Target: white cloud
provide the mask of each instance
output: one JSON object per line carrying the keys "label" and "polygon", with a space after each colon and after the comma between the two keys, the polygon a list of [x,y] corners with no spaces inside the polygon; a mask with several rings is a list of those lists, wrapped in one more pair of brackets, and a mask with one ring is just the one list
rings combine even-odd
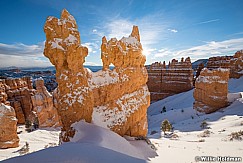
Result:
{"label": "white cloud", "polygon": [[101,66],[99,64],[92,62],[84,62],[84,65],[93,66]]}
{"label": "white cloud", "polygon": [[220,21],[220,19],[211,19],[213,20],[203,21],[198,23],[195,25],[206,24],[214,22]]}
{"label": "white cloud", "polygon": [[232,55],[237,51],[243,49],[243,38],[239,38],[237,39],[233,39],[222,41],[217,42],[215,41],[206,42],[206,44],[189,48],[188,49],[178,50],[166,49],[168,48],[161,49],[157,51],[154,51],[153,54],[151,54],[153,60],[155,60],[164,59],[166,56],[170,61],[172,58],[176,58],[178,59],[182,57],[191,57],[192,61],[194,61],[198,59],[207,58],[214,56],[225,55]]}
{"label": "white cloud", "polygon": [[[167,34],[168,34],[167,30],[169,25],[169,23],[163,20],[163,19],[160,15],[157,14],[146,16],[145,17],[131,21],[132,20],[119,18],[109,20],[105,25],[104,31],[105,29],[106,36],[108,36],[108,39],[115,37],[118,39],[122,38],[124,35],[125,37],[129,36],[132,30],[133,25],[138,25],[139,29],[141,40],[143,47],[156,44],[160,41],[167,39]],[[160,21],[157,20],[159,19]]]}
{"label": "white cloud", "polygon": [[0,43],[0,67],[16,66],[21,67],[40,67],[51,66],[51,64],[47,58],[43,56],[44,42],[42,42],[35,45],[26,45],[22,43],[10,44],[8,44]]}
{"label": "white cloud", "polygon": [[88,53],[96,53],[99,48],[98,44],[89,42],[85,43],[83,43],[82,46],[84,46],[88,48]]}
{"label": "white cloud", "polygon": [[179,31],[175,29],[168,29],[168,31],[175,33],[177,33]]}

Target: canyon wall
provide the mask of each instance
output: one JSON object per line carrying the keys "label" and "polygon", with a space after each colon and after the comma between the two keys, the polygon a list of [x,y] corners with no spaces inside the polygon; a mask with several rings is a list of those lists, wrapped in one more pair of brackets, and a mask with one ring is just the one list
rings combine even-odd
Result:
{"label": "canyon wall", "polygon": [[34,96],[31,96],[31,100],[33,105],[33,109],[37,114],[39,127],[41,128],[48,127],[57,127],[61,126],[61,122],[60,122],[58,114],[53,102],[53,96],[48,92],[46,87],[44,85],[44,80],[41,78],[40,78],[35,81],[36,89],[36,91]]}
{"label": "canyon wall", "polygon": [[5,92],[7,96],[3,98],[7,98],[7,102],[14,108],[17,120],[18,120],[18,124],[25,124],[26,121],[30,121],[32,123],[38,120],[40,128],[45,127],[57,127],[61,125],[59,121],[59,117],[57,113],[56,108],[54,107],[52,95],[49,93],[44,85],[44,81],[41,79],[36,80],[36,83],[35,83],[37,90],[33,89],[31,77],[24,77],[22,78],[8,78],[4,80],[2,80],[5,84],[6,90],[5,88]]}
{"label": "canyon wall", "polygon": [[215,69],[210,70],[206,68],[204,68],[201,72],[199,76],[196,80],[195,85],[194,94],[193,94],[195,101],[193,105],[193,108],[200,112],[211,113],[215,111],[228,105],[227,97],[228,91],[229,70],[221,68]]}
{"label": "canyon wall", "polygon": [[[108,128],[121,135],[140,136],[146,136],[147,132],[147,117],[146,112],[150,102],[150,95],[146,84],[148,76],[144,65],[146,58],[142,54],[142,46],[140,42],[140,37],[138,27],[134,26],[130,37],[124,37],[120,40],[113,38],[109,41],[104,37],[102,38],[101,53],[101,57],[103,64],[103,70],[93,73],[89,70],[83,67],[84,59],[88,53],[88,49],[80,45],[80,37],[75,19],[64,8],[60,19],[52,17],[48,17],[44,28],[46,35],[46,41],[44,54],[55,66],[57,71],[56,76],[58,84],[57,90],[53,92],[56,99],[55,105],[57,105],[58,111],[63,125],[62,134],[62,141],[68,141],[75,134],[75,130],[70,126],[75,122],[82,120],[89,122],[93,121],[94,124]],[[116,67],[112,70],[108,69],[111,63]]]}
{"label": "canyon wall", "polygon": [[213,57],[209,58],[208,62],[207,63],[207,68],[212,69],[222,68],[226,68],[230,70],[229,78],[241,78],[239,77],[243,76],[243,50],[239,50],[241,51],[237,51],[233,56],[223,56]]}
{"label": "canyon wall", "polygon": [[22,78],[7,78],[5,81],[7,86],[6,92],[8,96],[8,100],[10,103],[10,104],[15,110],[18,121],[18,124],[24,124],[25,122],[25,120],[33,121],[34,120],[36,116],[35,112],[33,112],[33,107],[31,101],[31,96],[35,95],[34,94],[34,90],[32,86],[32,82],[30,77],[24,77]]}
{"label": "canyon wall", "polygon": [[7,100],[7,96],[6,91],[7,85],[6,85],[4,80],[0,80],[0,125],[0,149],[11,148],[20,146],[19,145],[19,139],[17,133],[17,121],[15,111],[10,105],[9,107],[9,103]]}
{"label": "canyon wall", "polygon": [[151,101],[156,101],[175,94],[187,91],[193,88],[193,71],[190,58],[189,57],[184,60],[184,58],[182,58],[180,62],[179,61],[174,59],[170,62],[168,66],[166,66],[165,62],[161,63],[162,62],[156,62],[147,67],[148,73],[148,80],[147,84],[150,92],[151,92]]}

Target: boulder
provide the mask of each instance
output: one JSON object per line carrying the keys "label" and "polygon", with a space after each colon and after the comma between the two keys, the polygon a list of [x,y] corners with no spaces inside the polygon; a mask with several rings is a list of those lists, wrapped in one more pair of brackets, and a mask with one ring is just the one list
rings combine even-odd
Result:
{"label": "boulder", "polygon": [[19,145],[19,139],[17,133],[17,121],[14,108],[11,107],[2,103],[0,103],[0,140],[0,147],[1,149],[18,147]]}
{"label": "boulder", "polygon": [[204,68],[201,72],[199,77],[196,79],[194,92],[193,94],[195,101],[192,107],[198,111],[206,113],[211,113],[216,111],[219,109],[224,107],[228,105],[227,97],[228,91],[229,70],[221,68],[215,69],[210,70],[206,68]]}

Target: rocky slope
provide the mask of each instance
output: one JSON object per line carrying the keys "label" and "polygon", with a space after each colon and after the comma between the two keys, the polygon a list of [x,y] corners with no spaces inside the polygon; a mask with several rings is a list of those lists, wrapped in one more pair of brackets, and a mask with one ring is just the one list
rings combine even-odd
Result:
{"label": "rocky slope", "polygon": [[165,62],[161,63],[162,62],[156,62],[150,65],[147,70],[148,70],[148,86],[149,90],[151,93],[151,101],[156,101],[172,95],[190,90],[193,86],[193,72],[191,63],[190,58],[188,58],[184,59],[183,57],[179,63],[178,60],[173,59],[169,64],[166,68],[166,66]]}

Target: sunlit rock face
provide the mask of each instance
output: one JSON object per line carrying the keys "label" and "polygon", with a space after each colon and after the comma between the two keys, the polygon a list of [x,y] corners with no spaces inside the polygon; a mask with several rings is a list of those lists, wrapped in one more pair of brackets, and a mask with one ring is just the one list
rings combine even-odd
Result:
{"label": "sunlit rock face", "polygon": [[[147,114],[146,116],[147,109],[150,104],[150,94],[146,84],[148,77],[146,68],[144,66],[146,59],[142,52],[142,46],[140,42],[140,37],[138,27],[134,25],[131,35],[128,37],[123,37],[120,41],[112,37],[108,42],[104,36],[102,39],[101,52],[101,56],[103,63],[103,70],[92,74],[90,85],[92,87],[94,96],[94,102],[93,121],[95,124],[104,126],[109,128],[120,135],[141,136],[146,136],[147,132]],[[116,67],[112,70],[109,70],[108,68],[111,63]]]}
{"label": "sunlit rock face", "polygon": [[8,78],[5,80],[6,86],[7,84],[6,91],[6,92],[8,96],[8,101],[9,101],[11,106],[15,109],[17,120],[18,118],[18,124],[24,124],[26,120],[29,120],[33,122],[37,115],[36,114],[33,110],[33,106],[31,100],[31,96],[33,96],[35,92],[35,91],[32,86],[32,81],[30,77],[24,77],[22,78]]}
{"label": "sunlit rock face", "polygon": [[166,66],[166,63],[157,62],[153,63],[147,68],[148,72],[148,83],[147,83],[149,90],[151,93],[151,101],[156,101],[175,94],[187,91],[193,88],[193,71],[190,58],[189,57],[184,60],[184,58],[183,57],[179,63],[179,61],[174,59],[170,62],[168,66]]}
{"label": "sunlit rock face", "polygon": [[230,70],[221,68],[210,70],[206,68],[204,68],[201,72],[199,77],[196,79],[194,93],[194,97],[195,101],[193,105],[193,108],[201,112],[210,113],[216,111],[221,108],[225,107],[228,103],[227,99],[228,89],[229,71]]}
{"label": "sunlit rock face", "polygon": [[[74,135],[75,131],[70,127],[72,123],[83,119],[90,123],[92,121],[96,124],[108,128],[121,135],[140,136],[146,136],[147,132],[147,119],[146,112],[150,102],[150,95],[146,84],[148,77],[146,68],[144,66],[146,59],[142,52],[142,46],[140,42],[140,37],[138,27],[134,26],[130,37],[124,37],[120,40],[113,38],[109,41],[104,37],[102,38],[101,53],[101,57],[103,64],[103,70],[93,73],[83,67],[84,59],[88,53],[88,49],[80,45],[80,38],[75,19],[64,9],[60,19],[52,17],[48,17],[44,28],[46,35],[46,41],[44,54],[55,66],[57,71],[56,76],[58,84],[58,88],[54,92],[57,108],[63,124],[62,141],[68,141]],[[111,63],[116,67],[112,70],[108,69]]]}
{"label": "sunlit rock face", "polygon": [[33,105],[33,110],[37,113],[39,126],[40,128],[47,127],[57,127],[61,126],[61,122],[59,121],[59,117],[57,111],[57,110],[54,106],[53,100],[53,96],[49,93],[44,85],[44,80],[41,78],[40,78],[35,81],[36,89],[36,91],[34,96],[31,96],[31,98]]}
{"label": "sunlit rock face", "polygon": [[222,68],[226,68],[230,70],[229,78],[241,78],[239,77],[243,76],[243,50],[239,50],[241,51],[237,51],[233,56],[223,56],[213,57],[209,58],[208,62],[207,63],[207,68],[212,69]]}
{"label": "sunlit rock face", "polygon": [[44,55],[49,58],[50,62],[55,66],[56,70],[56,79],[58,84],[57,97],[58,112],[61,118],[63,126],[63,131],[62,135],[63,141],[69,141],[69,137],[74,135],[74,130],[70,127],[73,123],[81,120],[82,119],[86,120],[87,122],[91,122],[92,118],[93,106],[94,101],[93,97],[93,93],[91,89],[88,84],[89,72],[83,67],[84,59],[88,54],[88,48],[81,46],[80,37],[74,17],[68,13],[68,11],[64,9],[62,12],[60,19],[53,17],[48,17],[45,24],[44,29],[46,36],[46,40],[45,44]]}
{"label": "sunlit rock face", "polygon": [[13,107],[9,106],[9,102],[7,100],[7,96],[6,91],[7,85],[6,85],[4,80],[0,80],[0,125],[0,149],[5,148],[9,148],[18,147],[19,145],[19,139],[17,135],[17,121],[15,111]]}

